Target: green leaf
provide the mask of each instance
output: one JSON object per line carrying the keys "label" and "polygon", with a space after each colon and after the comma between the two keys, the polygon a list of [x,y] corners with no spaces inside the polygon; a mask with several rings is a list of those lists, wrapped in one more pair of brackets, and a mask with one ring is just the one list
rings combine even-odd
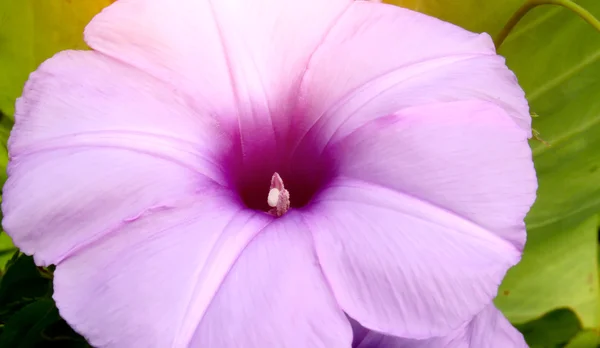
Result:
{"label": "green leaf", "polygon": [[[509,272],[500,292],[498,303],[512,321],[521,322],[534,318],[553,308],[566,307],[572,308],[580,319],[584,328],[600,329],[599,294],[596,261],[596,239],[597,219],[593,215],[600,211],[600,111],[600,48],[600,34],[576,15],[562,8],[547,6],[533,10],[528,16],[529,23],[518,25],[502,46],[500,53],[506,56],[509,67],[513,69],[526,92],[532,111],[541,116],[534,119],[534,126],[551,146],[532,141],[532,145],[539,182],[538,198],[526,220],[528,227],[528,241],[522,262]],[[593,0],[583,0],[577,2],[595,15],[600,17],[600,2]],[[503,296],[503,290],[510,290],[510,296]]]}
{"label": "green leaf", "polygon": [[582,331],[575,336],[564,348],[593,348],[597,347],[600,343],[600,339],[597,332],[592,331]]}
{"label": "green leaf", "polygon": [[38,298],[46,296],[51,293],[52,289],[51,284],[51,276],[44,270],[39,269],[34,263],[32,257],[22,254],[18,254],[8,263],[6,272],[0,281],[0,320],[6,318],[14,309],[19,307]]}
{"label": "green leaf", "polygon": [[63,319],[59,321],[55,322],[46,328],[44,332],[44,344],[36,346],[42,348],[50,347],[71,348],[91,348],[91,347],[84,338],[75,332]]}
{"label": "green leaf", "polygon": [[487,32],[493,35],[497,34],[503,27],[510,17],[520,6],[525,0],[498,0],[494,1],[486,0],[471,0],[451,1],[429,0],[383,0],[385,2],[418,11],[439,18],[475,32]]}
{"label": "green leaf", "polygon": [[35,347],[44,348],[49,347],[72,348],[86,348],[90,347],[85,339],[72,330],[60,316],[54,301],[50,297],[37,300],[25,306],[11,317],[5,324],[0,337],[0,347],[30,348]]}
{"label": "green leaf", "polygon": [[[534,120],[534,126],[552,146],[548,147],[538,142],[531,142],[540,184],[537,201],[527,219],[528,227],[531,233],[548,226],[550,230],[567,228],[600,211],[600,156],[600,81],[597,77],[600,73],[600,34],[576,15],[564,9],[556,7],[536,10],[530,17],[538,19],[535,23],[524,28],[519,25],[503,45],[500,52],[506,56],[508,65],[514,70],[527,94],[532,110],[541,116]],[[578,2],[596,15],[600,17],[600,2],[592,0]],[[574,39],[578,45],[572,45]]]}
{"label": "green leaf", "polygon": [[6,347],[25,348],[34,347],[36,343],[44,340],[43,331],[52,324],[59,321],[60,317],[54,303],[51,299],[40,299],[23,307],[21,310],[16,313],[5,323],[2,335],[0,335],[0,347]]}
{"label": "green leaf", "polygon": [[0,143],[1,141],[0,150],[0,187],[4,187],[3,186],[7,178],[7,172],[6,172],[8,161],[8,151],[7,142],[13,123],[11,119],[0,111]]}
{"label": "green leaf", "polygon": [[549,230],[532,233],[526,246],[521,263],[509,271],[501,286],[495,302],[512,323],[524,323],[537,318],[556,308],[569,308],[576,314],[584,328],[600,328],[599,316],[600,310],[597,253],[597,235],[598,219],[594,216],[572,230]]}
{"label": "green leaf", "polygon": [[85,339],[75,332],[60,316],[52,297],[53,268],[40,268],[35,265],[32,258],[17,252],[8,263],[6,273],[0,283],[0,347],[21,347],[25,348],[36,347],[85,348],[89,347]]}
{"label": "green leaf", "polygon": [[[0,111],[0,140],[1,144],[0,149],[0,187],[2,187],[7,179],[7,172],[6,172],[8,161],[8,153],[7,142],[10,132],[14,123],[11,119]],[[12,242],[11,238],[7,234],[0,230],[0,274],[1,274],[5,264],[10,258],[16,249]],[[2,214],[0,211],[0,219],[2,218]],[[0,195],[0,202],[2,201],[2,197]]]}
{"label": "green leaf", "polygon": [[21,93],[23,85],[29,75],[39,64],[59,51],[66,49],[81,49],[86,48],[83,38],[83,29],[93,15],[115,0],[3,0],[0,3],[0,58],[0,110],[9,115],[14,114],[14,101]]}
{"label": "green leaf", "polygon": [[11,238],[4,232],[0,230],[0,275],[7,262],[12,256],[15,253],[16,249],[13,244]]}
{"label": "green leaf", "polygon": [[570,341],[576,336],[580,329],[580,325],[578,319],[572,311],[565,309],[559,309],[551,312],[536,320],[516,326],[523,334],[530,348],[536,348],[557,347],[565,344]]}

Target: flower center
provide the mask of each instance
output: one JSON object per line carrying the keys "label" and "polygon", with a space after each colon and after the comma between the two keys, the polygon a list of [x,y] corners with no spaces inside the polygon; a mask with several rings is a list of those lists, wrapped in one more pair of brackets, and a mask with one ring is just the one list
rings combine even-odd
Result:
{"label": "flower center", "polygon": [[284,146],[274,147],[265,145],[257,135],[249,138],[242,151],[242,146],[230,150],[225,156],[224,168],[228,176],[231,187],[236,190],[243,204],[248,208],[278,216],[283,216],[289,209],[310,208],[310,202],[333,178],[336,172],[335,161],[331,160],[331,156],[321,153],[321,149],[307,141],[299,146]]}

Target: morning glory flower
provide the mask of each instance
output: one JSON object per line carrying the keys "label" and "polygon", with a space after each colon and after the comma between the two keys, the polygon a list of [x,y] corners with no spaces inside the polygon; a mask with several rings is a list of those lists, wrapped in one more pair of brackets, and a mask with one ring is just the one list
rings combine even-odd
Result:
{"label": "morning glory flower", "polygon": [[377,2],[341,0],[119,0],[95,17],[84,32],[91,51],[63,51],[41,65],[30,77],[16,106],[15,125],[9,141],[10,162],[3,200],[4,228],[23,252],[34,255],[37,265],[56,264],[54,297],[61,315],[95,347],[343,348],[428,347],[525,347],[523,339],[491,303],[505,272],[519,261],[526,235],[523,220],[535,198],[536,178],[527,139],[531,136],[529,109],[523,92],[486,34],[475,34],[422,14]]}

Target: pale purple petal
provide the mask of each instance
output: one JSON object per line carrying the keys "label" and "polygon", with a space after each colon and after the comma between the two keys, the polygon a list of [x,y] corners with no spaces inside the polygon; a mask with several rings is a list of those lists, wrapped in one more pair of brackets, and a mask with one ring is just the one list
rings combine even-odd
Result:
{"label": "pale purple petal", "polygon": [[[460,102],[418,107],[376,120],[332,147],[332,159],[336,153],[340,162],[339,176],[306,210],[321,265],[339,303],[348,314],[369,329],[401,337],[420,339],[449,333],[478,313],[492,300],[507,269],[518,262],[525,234],[522,220],[534,198],[536,185],[533,167],[525,133],[499,108],[484,102]],[[511,229],[502,230],[498,222],[511,222]]]}
{"label": "pale purple petal", "polygon": [[312,58],[303,81],[299,111],[295,113],[293,135],[292,139],[300,152],[312,147],[323,148],[330,137],[347,134],[359,126],[377,117],[388,115],[407,107],[442,102],[468,100],[484,100],[501,106],[526,133],[531,135],[531,120],[527,102],[515,76],[506,66],[503,58],[497,55],[491,38],[486,34],[475,34],[453,25],[428,16],[395,6],[361,1],[356,1],[337,22]]}
{"label": "pale purple petal", "polygon": [[51,145],[57,146],[78,145],[95,146],[97,142],[103,144],[109,141],[140,142],[135,136],[147,136],[145,144],[154,139],[182,143],[190,142],[203,156],[226,145],[211,138],[216,130],[216,122],[198,112],[188,97],[177,90],[144,73],[118,61],[93,51],[63,51],[45,62],[31,75],[23,90],[23,95],[17,100],[14,131],[9,141],[9,149],[12,155],[17,155]]}
{"label": "pale purple petal", "polygon": [[313,249],[310,234],[297,212],[289,212],[284,218],[278,219],[270,225],[248,245],[221,286],[192,340],[191,347],[248,348],[282,347],[291,348],[349,348],[352,340],[352,330],[348,320],[335,301],[324,279]]}
{"label": "pale purple petal", "polygon": [[444,337],[434,338],[423,340],[413,340],[387,336],[371,331],[362,339],[361,343],[354,346],[356,348],[483,348],[527,348],[528,346],[520,332],[510,324],[506,318],[492,305],[488,305],[482,312],[477,315],[470,322],[459,329]]}
{"label": "pale purple petal", "polygon": [[116,231],[61,262],[55,271],[54,296],[61,315],[95,347],[184,347],[190,340],[225,276],[242,251],[254,236],[273,219],[264,214],[241,209],[231,195],[217,190],[207,191],[180,201],[177,205],[126,221]]}
{"label": "pale purple petal", "polygon": [[330,139],[327,157],[336,158],[342,175],[378,185],[410,195],[420,200],[469,220],[510,242],[521,251],[526,239],[524,219],[536,197],[537,182],[533,165],[531,151],[525,135],[514,125],[502,109],[491,103],[473,100],[469,101],[433,104],[405,109],[392,116],[375,118],[345,137],[341,135]]}
{"label": "pale purple petal", "polygon": [[210,120],[198,117],[182,98],[150,77],[94,52],[63,52],[46,62],[32,74],[16,107],[16,122],[9,141],[10,162],[8,168],[9,178],[3,190],[4,228],[19,248],[29,254],[33,253],[39,265],[57,263],[81,247],[120,227],[126,220],[161,209],[168,209],[181,197],[221,184],[224,180],[221,168],[211,158],[216,152],[228,150],[227,141],[218,137],[217,129]]}
{"label": "pale purple petal", "polygon": [[266,0],[243,1],[237,0],[121,0],[106,9],[91,22],[86,29],[85,39],[92,48],[130,64],[162,80],[189,95],[203,108],[219,119],[228,131],[237,132],[247,160],[251,161],[264,155],[264,147],[271,148],[286,141],[289,124],[289,116],[296,103],[300,82],[312,53],[322,41],[327,31],[351,4],[353,0],[316,0],[294,1]]}
{"label": "pale purple petal", "polygon": [[507,269],[518,261],[519,253],[511,244],[462,218],[402,193],[352,179],[338,179],[311,208],[311,212],[307,218],[313,234],[320,262],[337,300],[347,313],[369,329],[403,337],[422,338],[446,334],[476,314],[495,296],[497,288]]}

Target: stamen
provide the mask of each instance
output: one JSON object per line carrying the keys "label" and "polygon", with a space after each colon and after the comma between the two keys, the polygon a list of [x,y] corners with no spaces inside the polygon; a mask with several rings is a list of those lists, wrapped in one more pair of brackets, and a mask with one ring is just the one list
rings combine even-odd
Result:
{"label": "stamen", "polygon": [[285,214],[289,210],[290,206],[290,196],[289,192],[285,188],[282,180],[279,174],[276,172],[272,175],[271,184],[267,199],[268,205],[273,208],[269,210],[269,214],[279,217]]}
{"label": "stamen", "polygon": [[271,188],[268,195],[268,205],[271,207],[276,207],[278,202],[279,198],[280,191],[276,188]]}

